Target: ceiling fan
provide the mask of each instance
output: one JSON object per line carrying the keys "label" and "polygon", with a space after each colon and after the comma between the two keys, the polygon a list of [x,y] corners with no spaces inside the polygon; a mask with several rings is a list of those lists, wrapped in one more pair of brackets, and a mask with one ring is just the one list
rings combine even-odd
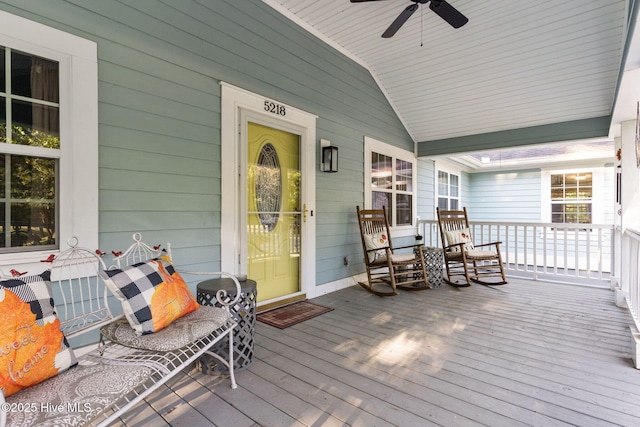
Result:
{"label": "ceiling fan", "polygon": [[[458,28],[462,26],[468,22],[468,19],[456,9],[444,0],[411,0],[414,4],[407,6],[391,24],[382,35],[383,38],[391,38],[409,18],[418,8],[420,4],[425,4],[430,1],[429,8],[453,27]],[[353,3],[376,1],[381,1],[379,0],[349,0]]]}

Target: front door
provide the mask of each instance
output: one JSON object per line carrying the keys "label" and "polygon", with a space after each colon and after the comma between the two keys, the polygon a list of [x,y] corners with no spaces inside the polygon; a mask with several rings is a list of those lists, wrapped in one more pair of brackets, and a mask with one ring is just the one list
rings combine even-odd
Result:
{"label": "front door", "polygon": [[304,208],[301,204],[301,159],[300,135],[258,124],[247,122],[247,187],[246,191],[247,199],[246,265],[248,277],[257,282],[258,302],[290,300],[305,297],[301,292],[301,258],[303,214]]}

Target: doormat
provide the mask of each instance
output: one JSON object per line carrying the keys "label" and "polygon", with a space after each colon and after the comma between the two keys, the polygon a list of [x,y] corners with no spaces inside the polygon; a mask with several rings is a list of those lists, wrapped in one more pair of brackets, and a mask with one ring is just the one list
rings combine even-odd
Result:
{"label": "doormat", "polygon": [[295,303],[257,314],[257,320],[263,323],[282,329],[286,328],[333,310],[334,309],[306,301],[301,301]]}

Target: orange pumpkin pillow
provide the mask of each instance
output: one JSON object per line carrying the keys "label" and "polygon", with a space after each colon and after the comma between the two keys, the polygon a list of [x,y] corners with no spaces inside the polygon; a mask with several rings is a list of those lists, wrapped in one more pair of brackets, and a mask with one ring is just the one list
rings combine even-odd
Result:
{"label": "orange pumpkin pillow", "polygon": [[163,256],[144,262],[131,265],[122,269],[112,269],[99,272],[110,290],[122,304],[124,313],[132,328],[140,335],[156,332],[166,327],[173,321],[197,309],[199,305],[181,276],[176,272],[171,263],[169,256],[165,252]]}
{"label": "orange pumpkin pillow", "polygon": [[60,328],[60,321],[56,315],[51,292],[50,272],[46,271],[40,275],[16,278],[0,282],[0,387],[6,396],[43,381],[77,364],[75,356]]}

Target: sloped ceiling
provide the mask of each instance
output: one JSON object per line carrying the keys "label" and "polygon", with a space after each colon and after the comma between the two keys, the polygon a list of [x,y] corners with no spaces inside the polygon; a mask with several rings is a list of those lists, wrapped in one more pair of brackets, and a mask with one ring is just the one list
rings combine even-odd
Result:
{"label": "sloped ceiling", "polygon": [[474,137],[484,134],[483,144],[494,135],[529,135],[539,128],[561,133],[566,124],[603,135],[607,133],[619,79],[627,26],[627,0],[448,0],[451,4],[469,18],[469,23],[456,30],[423,5],[392,38],[384,39],[379,36],[411,1],[393,0],[352,3],[348,0],[262,0],[369,69],[415,141],[424,147],[430,144],[459,143],[470,149]]}

